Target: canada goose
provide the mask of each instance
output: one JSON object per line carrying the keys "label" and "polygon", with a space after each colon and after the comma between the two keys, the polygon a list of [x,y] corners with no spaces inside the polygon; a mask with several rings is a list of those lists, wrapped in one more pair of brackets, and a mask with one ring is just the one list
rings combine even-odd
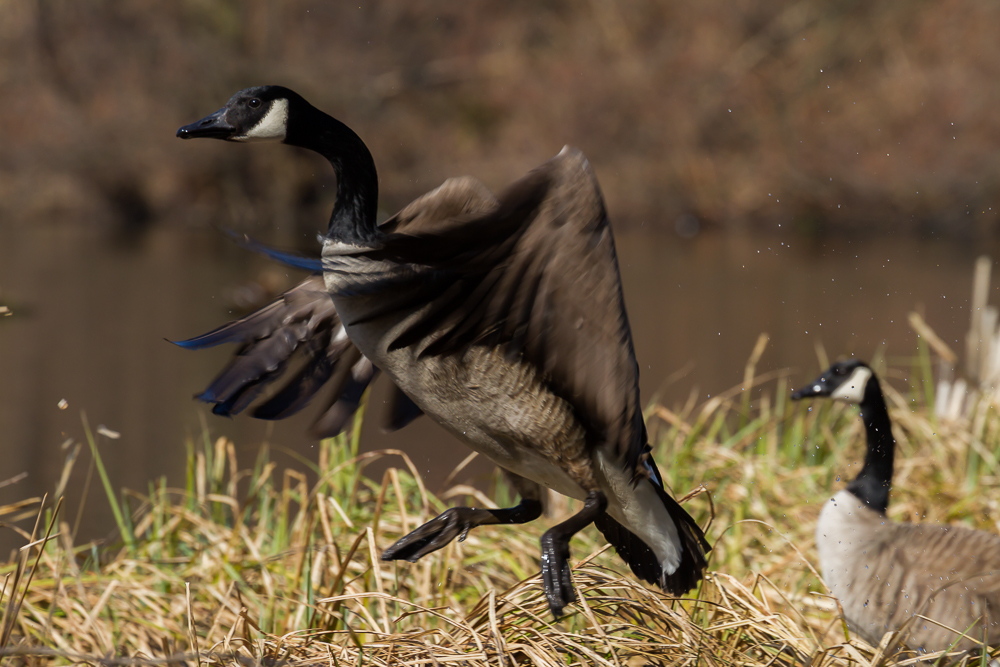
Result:
{"label": "canada goose", "polygon": [[699,526],[667,493],[651,457],[639,403],[638,370],[624,306],[612,234],[594,174],[582,153],[569,147],[496,197],[472,177],[450,179],[379,226],[375,225],[376,171],[370,153],[357,135],[286,88],[271,86],[240,91],[217,113],[180,129],[177,136],[219,138],[233,141],[276,140],[317,151],[332,163],[338,182],[337,200],[322,248],[324,283],[351,342],[425,413],[477,451],[511,473],[522,499],[517,507],[495,510],[454,507],[388,547],[381,558],[415,561],[479,525],[524,523],[540,516],[542,486],[584,501],[583,510],[546,532],[541,539],[543,588],[554,617],[575,599],[568,562],[570,537],[593,521],[638,576],[680,596],[700,581],[709,547]]}
{"label": "canada goose", "polygon": [[[895,449],[889,416],[878,379],[868,365],[856,359],[837,362],[811,384],[792,393],[792,398],[825,397],[859,405],[866,431],[867,449],[861,472],[823,506],[817,526],[816,541],[825,582],[841,603],[848,625],[875,646],[886,632],[901,629],[912,616],[921,615],[933,621],[915,617],[909,624],[907,644],[915,650],[973,649],[984,636],[988,645],[1000,643],[1000,536],[957,526],[897,523],[886,520]],[[964,639],[950,629],[969,633]]]}

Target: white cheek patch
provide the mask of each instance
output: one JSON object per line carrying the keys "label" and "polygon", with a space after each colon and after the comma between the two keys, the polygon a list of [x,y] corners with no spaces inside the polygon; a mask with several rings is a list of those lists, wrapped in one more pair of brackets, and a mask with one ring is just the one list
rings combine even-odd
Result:
{"label": "white cheek patch", "polygon": [[866,367],[862,366],[855,369],[853,373],[839,386],[831,393],[831,398],[845,402],[858,404],[862,401],[867,383],[872,376],[872,371]]}
{"label": "white cheek patch", "polygon": [[288,99],[276,99],[272,103],[264,117],[245,134],[234,139],[240,141],[247,141],[284,140],[287,131],[288,109]]}

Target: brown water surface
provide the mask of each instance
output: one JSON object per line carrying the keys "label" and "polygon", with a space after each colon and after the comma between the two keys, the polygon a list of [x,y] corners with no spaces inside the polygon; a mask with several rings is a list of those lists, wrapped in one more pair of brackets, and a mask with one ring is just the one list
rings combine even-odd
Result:
{"label": "brown water surface", "polygon": [[[94,429],[101,425],[121,434],[119,439],[99,438],[113,485],[144,491],[150,481],[165,475],[172,485],[184,485],[186,440],[200,441],[206,424],[212,438],[224,435],[235,440],[243,466],[250,466],[262,442],[313,459],[316,445],[303,435],[313,411],[274,425],[242,417],[232,420],[213,416],[191,398],[227,360],[231,347],[191,353],[163,341],[201,334],[233,317],[231,290],[259,275],[266,262],[222,240],[216,232],[158,228],[132,247],[113,247],[103,235],[75,226],[16,228],[0,226],[0,302],[12,308],[13,316],[0,318],[0,482],[27,472],[21,481],[0,487],[0,506],[55,489],[67,450],[63,443],[83,440],[82,412]],[[809,245],[777,236],[769,238],[704,234],[692,240],[646,234],[641,229],[617,235],[619,260],[646,400],[656,395],[668,406],[684,401],[695,390],[700,401],[741,382],[745,363],[760,331],[772,337],[758,371],[792,367],[792,384],[808,381],[818,370],[815,347],[820,341],[831,356],[850,353],[869,359],[883,344],[891,361],[912,354],[916,343],[905,317],[918,303],[939,334],[958,351],[967,325],[973,258],[985,249],[937,242],[887,238],[835,239]],[[468,450],[427,419],[394,434],[382,434],[372,418],[363,432],[364,449],[395,447],[407,450],[435,489]],[[87,495],[77,541],[108,535],[113,522],[96,478]],[[79,513],[89,455],[82,455],[67,489],[65,516],[72,519]],[[24,542],[9,529],[0,530],[0,548],[5,550]],[[467,480],[480,481],[491,468],[482,462],[467,469]],[[280,451],[275,452],[282,465],[304,466]]]}

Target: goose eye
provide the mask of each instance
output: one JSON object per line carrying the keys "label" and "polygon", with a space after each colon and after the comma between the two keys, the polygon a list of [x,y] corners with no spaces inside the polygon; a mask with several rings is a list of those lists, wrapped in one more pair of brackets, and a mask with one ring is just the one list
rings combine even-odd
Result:
{"label": "goose eye", "polygon": [[257,98],[251,98],[248,102],[248,106],[255,109],[261,106],[261,100]]}

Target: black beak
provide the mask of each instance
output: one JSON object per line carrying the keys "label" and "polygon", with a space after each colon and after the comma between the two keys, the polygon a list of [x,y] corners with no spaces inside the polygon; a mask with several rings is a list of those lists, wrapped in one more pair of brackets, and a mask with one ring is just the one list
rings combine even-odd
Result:
{"label": "black beak", "polygon": [[227,139],[235,134],[236,129],[225,120],[227,108],[224,107],[216,112],[194,123],[181,127],[177,132],[176,136],[183,139],[198,138],[212,138]]}
{"label": "black beak", "polygon": [[809,385],[798,389],[792,392],[791,396],[792,400],[800,400],[805,398],[829,395],[826,388],[820,380],[817,380]]}

